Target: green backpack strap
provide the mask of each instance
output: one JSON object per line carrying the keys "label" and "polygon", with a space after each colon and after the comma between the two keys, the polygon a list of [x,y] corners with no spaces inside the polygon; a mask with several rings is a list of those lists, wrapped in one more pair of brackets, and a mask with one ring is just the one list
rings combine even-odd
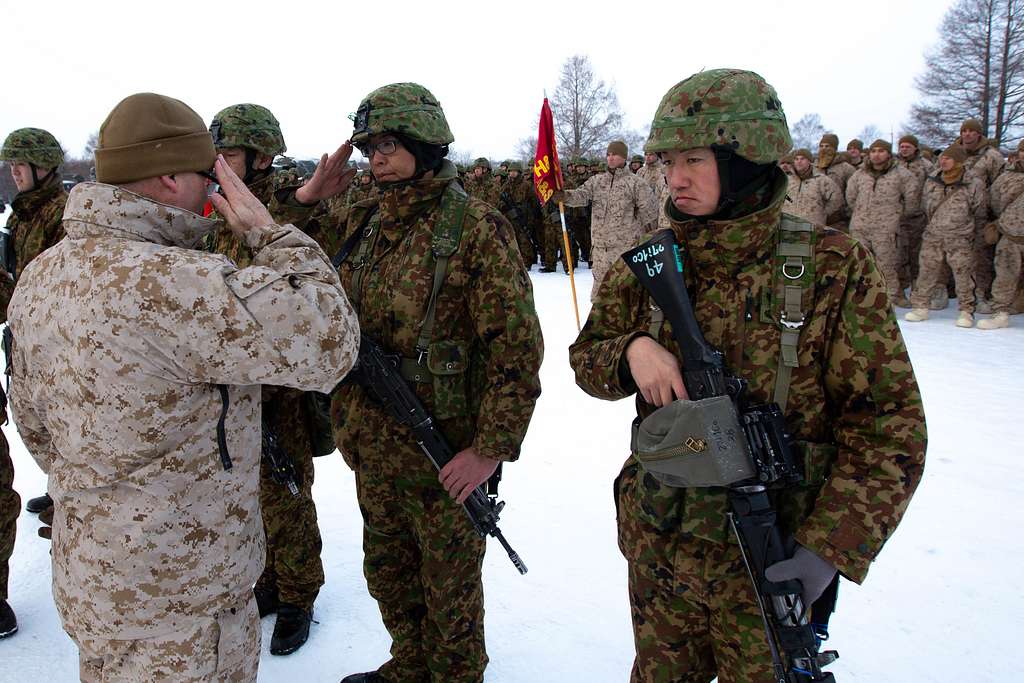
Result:
{"label": "green backpack strap", "polygon": [[416,344],[417,358],[402,360],[401,372],[406,379],[417,382],[428,381],[430,376],[422,368],[433,334],[437,298],[446,278],[449,259],[458,249],[462,236],[469,196],[457,181],[451,181],[447,187],[441,200],[439,220],[434,229],[431,247],[435,265],[431,291],[424,317],[420,324],[420,331]]}
{"label": "green backpack strap", "polygon": [[779,363],[774,391],[774,400],[784,412],[787,403],[792,370],[799,366],[798,355],[798,345],[800,334],[813,301],[815,278],[815,261],[814,257],[816,236],[813,224],[783,213],[779,228],[774,266],[776,272],[775,297],[779,305],[778,322],[781,333]]}

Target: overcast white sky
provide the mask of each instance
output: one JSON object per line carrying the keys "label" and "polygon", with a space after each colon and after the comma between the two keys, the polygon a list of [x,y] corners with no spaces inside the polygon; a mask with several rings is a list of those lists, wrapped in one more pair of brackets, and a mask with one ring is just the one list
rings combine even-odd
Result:
{"label": "overcast white sky", "polygon": [[938,24],[953,0],[796,0],[677,2],[530,1],[494,2],[238,2],[234,0],[151,2],[0,0],[0,31],[5,68],[0,73],[0,136],[25,125],[47,128],[73,153],[77,155],[117,101],[134,92],[152,91],[182,99],[209,121],[222,107],[249,101],[269,107],[281,122],[290,155],[305,159],[333,149],[352,132],[348,116],[370,90],[391,82],[413,80],[427,86],[441,100],[459,151],[495,159],[513,156],[518,139],[533,135],[545,88],[553,93],[562,61],[576,53],[590,56],[598,76],[615,85],[630,128],[647,128],[662,94],[672,85],[702,68],[735,67],[756,70],[777,88],[791,125],[806,113],[817,112],[844,143],[871,123],[898,136],[915,96],[912,79],[923,69],[923,52],[938,41]]}

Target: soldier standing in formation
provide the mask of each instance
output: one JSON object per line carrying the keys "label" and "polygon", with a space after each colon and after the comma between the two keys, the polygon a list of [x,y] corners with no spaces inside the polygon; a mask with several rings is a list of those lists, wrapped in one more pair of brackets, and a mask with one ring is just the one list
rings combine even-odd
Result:
{"label": "soldier standing in formation", "polygon": [[839,140],[835,134],[828,133],[823,135],[819,143],[819,152],[817,162],[818,170],[832,179],[839,188],[843,198],[842,206],[828,217],[827,225],[842,231],[848,231],[848,223],[849,215],[846,204],[845,196],[847,184],[855,170],[837,151]]}
{"label": "soldier standing in formation", "polygon": [[[18,193],[12,201],[12,212],[6,224],[5,253],[0,254],[0,323],[7,322],[7,308],[14,290],[15,280],[38,255],[62,239],[64,231],[61,221],[68,196],[63,187],[58,169],[64,161],[64,152],[56,138],[44,129],[24,128],[9,133],[0,150],[0,161],[8,162]],[[6,439],[0,433],[0,639],[14,634],[18,627],[16,617],[8,602],[8,562],[13,552],[16,533],[16,522],[20,509],[20,498],[13,486],[14,469]],[[52,520],[53,502],[48,493],[30,500],[26,507],[29,512],[40,513],[45,524]],[[0,422],[6,422],[6,396],[0,406]]]}
{"label": "soldier standing in formation", "polygon": [[996,217],[987,232],[994,232],[995,254],[995,276],[992,287],[993,317],[978,322],[978,329],[997,329],[1009,326],[1009,314],[1021,282],[1022,264],[1024,260],[1024,159],[1019,152],[1024,152],[1024,139],[1018,145],[1018,154],[993,183],[990,194],[992,212]]}
{"label": "soldier standing in formation", "polygon": [[531,269],[538,256],[534,246],[536,228],[540,217],[540,205],[535,193],[531,179],[522,175],[522,164],[516,160],[507,164],[507,179],[502,192],[500,209],[515,230],[519,251],[527,272]]}
{"label": "soldier standing in formation", "polygon": [[54,504],[52,559],[54,599],[65,629],[77,645],[83,681],[255,682],[260,650],[260,630],[252,587],[262,570],[264,551],[258,492],[260,385],[271,384],[329,392],[355,363],[358,325],[333,267],[316,242],[293,227],[275,225],[268,212],[221,159],[215,169],[225,196],[210,196],[216,210],[254,253],[252,267],[240,269],[226,257],[199,250],[217,222],[201,216],[216,155],[211,136],[199,115],[181,101],[146,92],[125,98],[99,127],[95,182],[76,185],[63,215],[67,237],[32,262],[24,272],[8,308],[15,341],[10,400],[20,435],[33,458],[47,471]]}
{"label": "soldier standing in formation", "polygon": [[846,160],[855,170],[859,170],[862,166],[863,160],[863,147],[864,143],[859,139],[855,138],[848,143],[846,149]]}
{"label": "soldier standing in formation", "polygon": [[[752,404],[778,402],[807,469],[801,485],[776,491],[781,524],[799,545],[793,560],[768,568],[768,580],[800,579],[809,606],[841,574],[858,584],[899,521],[922,474],[926,435],[921,399],[900,331],[886,298],[886,286],[867,251],[847,235],[781,217],[787,181],[775,163],[792,145],[785,118],[774,89],[753,72],[719,69],[701,72],[669,89],[658,108],[646,149],[662,154],[671,195],[665,209],[685,260],[682,270],[706,341],[721,350],[731,371],[748,380]],[[631,681],[751,681],[776,680],[759,610],[736,540],[728,530],[726,488],[675,488],[656,478],[631,457],[614,483],[620,547],[628,562],[629,592],[636,648]],[[639,419],[687,396],[679,369],[679,350],[667,324],[652,322],[652,301],[624,262],[617,260],[600,288],[585,327],[569,352],[578,385],[594,397],[613,400],[635,395]],[[792,306],[781,296],[765,297],[783,284],[773,253],[782,232],[811,246],[813,279],[804,285],[797,319],[804,320],[793,352],[798,362],[780,391],[776,380],[784,343],[780,315]]]}
{"label": "soldier standing in formation", "polygon": [[928,320],[930,294],[935,286],[944,285],[945,263],[952,270],[958,302],[959,315],[955,325],[965,328],[974,326],[975,294],[974,244],[977,219],[987,215],[988,202],[983,180],[966,169],[967,152],[961,144],[953,144],[939,155],[939,171],[928,178],[925,184],[923,202],[928,221],[923,236],[920,254],[919,276],[911,295],[912,310],[905,315],[906,321],[917,322]]}
{"label": "soldier standing in formation", "polygon": [[630,161],[629,168],[633,174],[637,174],[644,165],[644,157],[640,155],[633,155]]}
{"label": "soldier standing in formation", "polygon": [[892,158],[890,142],[876,139],[869,148],[869,159],[860,170],[856,171],[847,184],[846,199],[851,213],[850,232],[874,257],[876,264],[884,277],[891,302],[895,305],[906,308],[911,304],[899,286],[897,236],[901,215],[918,212],[920,200],[914,176],[900,167]]}
{"label": "soldier standing in formation", "polygon": [[468,194],[479,199],[493,208],[497,208],[500,203],[501,187],[499,181],[492,173],[491,164],[487,158],[481,157],[475,160],[471,173],[465,183],[465,189]]}
{"label": "soldier standing in formation", "polygon": [[374,672],[349,675],[345,683],[481,683],[488,659],[485,648],[481,569],[485,546],[460,505],[473,490],[492,476],[501,461],[516,460],[540,390],[539,373],[543,344],[530,282],[519,256],[512,227],[493,207],[461,190],[454,167],[445,157],[453,138],[439,103],[427,89],[414,83],[396,83],[372,91],[357,109],[352,141],[369,160],[380,190],[375,200],[354,206],[346,228],[340,277],[357,310],[363,333],[402,358],[402,371],[457,453],[438,475],[405,426],[399,424],[356,383],[346,382],[334,393],[332,411],[338,448],[355,474],[359,506],[364,519],[364,574],[392,640],[391,659]]}
{"label": "soldier standing in formation", "polygon": [[[293,467],[298,494],[293,496],[286,484],[276,481],[266,458],[260,460],[260,503],[266,542],[266,563],[254,590],[260,617],[277,614],[269,652],[274,655],[286,655],[300,648],[308,638],[313,605],[325,578],[320,555],[322,544],[313,497],[315,425],[312,398],[305,391],[270,384],[262,387],[262,424],[265,444],[278,444]],[[295,169],[274,169],[273,159],[287,150],[278,121],[267,108],[248,103],[229,106],[215,116],[209,128],[217,151],[279,225],[290,224],[304,231],[315,212],[326,209],[319,202],[346,189],[355,171],[337,167],[341,154],[320,165],[305,185]],[[224,225],[213,236],[213,251],[229,258],[240,268],[251,266],[254,255],[253,247]]]}
{"label": "soldier standing in formation", "polygon": [[844,204],[840,190],[833,180],[813,166],[813,160],[809,150],[803,148],[795,151],[792,156],[793,173],[788,175],[789,187],[787,198],[788,202],[784,207],[784,211],[807,220],[816,225],[826,225],[828,216],[837,211]]}
{"label": "soldier standing in formation", "polygon": [[591,267],[594,279],[591,297],[593,299],[607,270],[623,251],[627,250],[643,233],[655,228],[658,220],[657,201],[648,183],[632,174],[625,166],[628,150],[624,142],[617,140],[610,143],[607,149],[607,171],[588,180],[577,189],[565,191],[560,195],[556,193],[554,200],[563,201],[565,205],[578,207],[591,206]]}
{"label": "soldier standing in formation", "polygon": [[[904,292],[917,281],[920,249],[923,233],[927,220],[920,202],[915,212],[907,208],[904,212],[900,223],[897,241],[899,256],[899,288]],[[934,164],[924,157],[919,150],[919,142],[915,136],[907,134],[899,138],[897,162],[901,167],[913,175],[917,197],[922,197],[925,182],[934,169]]]}

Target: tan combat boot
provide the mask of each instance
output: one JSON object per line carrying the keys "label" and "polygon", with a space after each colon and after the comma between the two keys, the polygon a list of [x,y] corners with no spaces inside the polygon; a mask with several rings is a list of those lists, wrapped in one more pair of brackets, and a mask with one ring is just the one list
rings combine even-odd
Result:
{"label": "tan combat boot", "polygon": [[1005,328],[1009,326],[1009,314],[1005,312],[1000,312],[995,314],[992,318],[978,321],[977,326],[979,329],[988,330]]}
{"label": "tan combat boot", "polygon": [[919,322],[929,320],[929,313],[928,309],[914,308],[904,316],[904,320],[911,322]]}
{"label": "tan combat boot", "polygon": [[901,293],[893,296],[892,298],[892,302],[895,307],[904,308],[911,308],[911,304],[908,298]]}
{"label": "tan combat boot", "polygon": [[957,327],[964,328],[970,328],[974,326],[974,318],[972,313],[964,311],[961,311],[955,323]]}

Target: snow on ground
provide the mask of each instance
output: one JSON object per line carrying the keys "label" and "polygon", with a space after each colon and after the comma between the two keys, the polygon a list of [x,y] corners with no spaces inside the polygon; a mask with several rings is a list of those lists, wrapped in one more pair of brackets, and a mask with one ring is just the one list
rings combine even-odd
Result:
{"label": "snow on ground", "polygon": [[[925,400],[930,438],[926,475],[901,526],[885,548],[862,588],[844,581],[830,643],[843,657],[830,668],[841,683],[891,681],[937,682],[1019,680],[1013,654],[1024,625],[1024,594],[1018,581],[1024,556],[1014,520],[1024,496],[1019,460],[1020,412],[1024,402],[1024,320],[1014,318],[1015,328],[989,332],[956,329],[952,308],[924,323],[902,325]],[[552,681],[621,682],[627,680],[633,652],[627,600],[625,564],[616,546],[611,484],[627,453],[632,401],[609,403],[590,398],[575,386],[566,353],[576,332],[565,273],[532,274],[545,340],[543,392],[519,462],[507,467],[501,493],[507,504],[501,526],[530,569],[520,577],[493,540],[484,566],[490,683],[530,683]],[[336,682],[345,674],[374,668],[386,659],[390,642],[361,574],[361,527],[352,477],[339,456],[318,459],[315,492],[323,537],[327,581],[318,599],[310,640],[301,651],[283,658],[268,655],[272,618],[264,620],[260,681]],[[22,513],[11,569],[10,598],[22,626],[17,636],[0,642],[0,682],[77,680],[77,650],[61,628],[50,596],[48,544],[36,536],[37,518]],[[16,488],[24,499],[43,493],[46,479],[25,451],[12,424],[5,427],[16,467]],[[586,316],[591,277],[586,269],[576,278],[582,316]]]}

